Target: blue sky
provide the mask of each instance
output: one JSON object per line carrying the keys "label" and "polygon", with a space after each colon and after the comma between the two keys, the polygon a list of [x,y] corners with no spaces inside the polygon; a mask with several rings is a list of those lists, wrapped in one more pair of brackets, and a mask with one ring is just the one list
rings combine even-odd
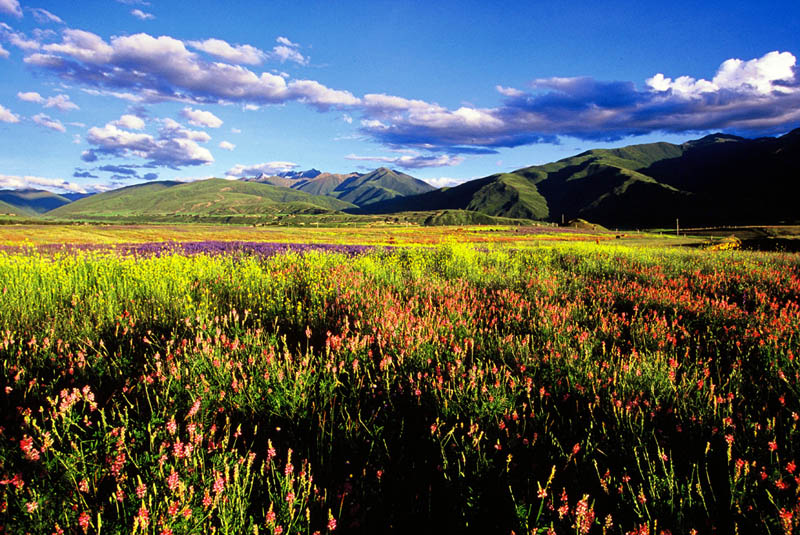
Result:
{"label": "blue sky", "polygon": [[796,57],[800,51],[800,5],[796,1],[606,2],[405,2],[289,1],[247,2],[136,0],[29,1],[0,0],[0,187],[42,187],[58,191],[95,191],[153,180],[229,177],[314,168],[334,173],[388,166],[441,185],[559,159],[587,149],[663,140],[679,143],[717,130],[747,136],[778,135],[800,126],[800,77]]}

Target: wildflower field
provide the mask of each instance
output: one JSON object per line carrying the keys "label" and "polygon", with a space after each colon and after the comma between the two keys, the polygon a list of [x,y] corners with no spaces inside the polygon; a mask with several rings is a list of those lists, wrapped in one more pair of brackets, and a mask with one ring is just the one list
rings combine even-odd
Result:
{"label": "wildflower field", "polygon": [[391,533],[613,534],[766,533],[787,535],[800,530],[800,304],[800,256],[791,254],[620,247],[592,241],[522,249],[465,245],[418,248],[209,245],[4,250],[0,260],[0,534]]}

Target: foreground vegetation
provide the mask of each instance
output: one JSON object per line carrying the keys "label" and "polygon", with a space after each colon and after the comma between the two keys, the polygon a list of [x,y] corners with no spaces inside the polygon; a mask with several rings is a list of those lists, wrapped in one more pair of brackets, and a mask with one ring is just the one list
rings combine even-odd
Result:
{"label": "foreground vegetation", "polygon": [[353,254],[311,251],[263,256],[253,254],[126,256],[102,252],[0,254],[0,533],[359,533],[423,531],[515,533],[791,533],[800,527],[800,473],[797,469],[800,414],[800,262],[796,255],[613,248],[593,243],[517,251],[455,247],[383,250]]}

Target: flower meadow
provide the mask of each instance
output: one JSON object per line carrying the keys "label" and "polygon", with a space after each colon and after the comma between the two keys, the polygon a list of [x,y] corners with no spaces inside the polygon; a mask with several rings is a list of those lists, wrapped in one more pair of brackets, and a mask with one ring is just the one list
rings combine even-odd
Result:
{"label": "flower meadow", "polygon": [[0,528],[2,534],[376,533],[655,534],[765,533],[787,535],[800,531],[800,273],[800,256],[733,251],[716,252],[569,244],[521,251],[450,246],[432,248],[278,249],[194,245],[150,250],[10,250],[0,253]]}

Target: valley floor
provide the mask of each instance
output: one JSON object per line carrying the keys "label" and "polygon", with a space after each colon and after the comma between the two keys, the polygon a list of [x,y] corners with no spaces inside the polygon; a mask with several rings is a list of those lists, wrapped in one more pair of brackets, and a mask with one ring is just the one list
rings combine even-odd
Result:
{"label": "valley floor", "polygon": [[[171,533],[455,533],[582,534],[795,533],[800,522],[800,254],[742,251],[702,247],[709,239],[566,229],[475,227],[307,229],[189,226],[97,226],[0,226],[0,520],[0,533]],[[192,247],[90,248],[91,244],[201,241]],[[64,250],[9,246],[68,242],[88,246]],[[276,242],[343,245],[281,251]],[[356,247],[347,245],[423,245],[419,247]]]}

